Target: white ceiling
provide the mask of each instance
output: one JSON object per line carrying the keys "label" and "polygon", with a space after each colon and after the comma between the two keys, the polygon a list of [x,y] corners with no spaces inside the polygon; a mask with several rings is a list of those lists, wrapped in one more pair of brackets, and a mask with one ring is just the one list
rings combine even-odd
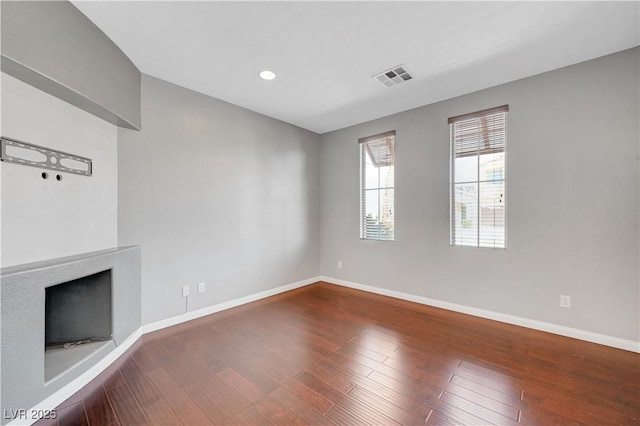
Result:
{"label": "white ceiling", "polygon": [[[75,5],[111,38],[144,73],[316,132],[323,133],[630,48],[640,45],[640,2],[322,2],[218,2],[144,1],[140,2],[74,1]],[[388,89],[372,79],[372,75],[403,63],[415,78],[406,83]],[[262,81],[257,74],[264,69],[274,70],[278,77],[272,81]]]}

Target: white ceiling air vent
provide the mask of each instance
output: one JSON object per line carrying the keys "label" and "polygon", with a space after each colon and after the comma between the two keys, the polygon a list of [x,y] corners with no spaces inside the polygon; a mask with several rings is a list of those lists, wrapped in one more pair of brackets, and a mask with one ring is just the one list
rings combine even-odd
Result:
{"label": "white ceiling air vent", "polygon": [[408,81],[413,78],[402,64],[387,70],[373,76],[374,79],[386,87],[391,87]]}

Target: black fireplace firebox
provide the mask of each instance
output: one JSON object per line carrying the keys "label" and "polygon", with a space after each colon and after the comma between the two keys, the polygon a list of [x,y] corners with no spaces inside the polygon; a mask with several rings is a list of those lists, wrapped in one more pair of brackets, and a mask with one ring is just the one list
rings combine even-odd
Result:
{"label": "black fireplace firebox", "polygon": [[45,288],[45,349],[51,349],[95,341],[112,339],[112,284],[111,269]]}

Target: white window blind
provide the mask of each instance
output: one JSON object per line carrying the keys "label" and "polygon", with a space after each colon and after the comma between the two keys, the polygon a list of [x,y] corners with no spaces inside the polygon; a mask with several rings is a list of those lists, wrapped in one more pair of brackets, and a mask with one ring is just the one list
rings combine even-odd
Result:
{"label": "white window blind", "polygon": [[359,139],[360,155],[360,236],[363,239],[394,241],[394,150],[395,130],[381,134]]}
{"label": "white window blind", "polygon": [[499,248],[506,248],[506,134],[508,105],[494,108],[460,116],[449,118],[451,151],[451,177],[450,228],[452,245]]}

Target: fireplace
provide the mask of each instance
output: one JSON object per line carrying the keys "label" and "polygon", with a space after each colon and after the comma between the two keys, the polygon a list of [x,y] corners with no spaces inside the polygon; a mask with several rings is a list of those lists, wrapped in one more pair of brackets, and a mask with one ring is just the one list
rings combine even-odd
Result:
{"label": "fireplace", "polygon": [[[111,249],[3,268],[0,274],[0,320],[1,335],[0,354],[2,373],[0,397],[0,411],[26,409],[40,403],[76,380],[85,380],[86,374],[93,372],[102,360],[113,352],[141,326],[140,247],[120,247]],[[4,424],[7,419],[0,419],[0,424]]]}
{"label": "fireplace", "polygon": [[66,370],[85,357],[87,353],[95,351],[112,340],[112,306],[111,269],[45,288],[45,381],[49,380]]}

